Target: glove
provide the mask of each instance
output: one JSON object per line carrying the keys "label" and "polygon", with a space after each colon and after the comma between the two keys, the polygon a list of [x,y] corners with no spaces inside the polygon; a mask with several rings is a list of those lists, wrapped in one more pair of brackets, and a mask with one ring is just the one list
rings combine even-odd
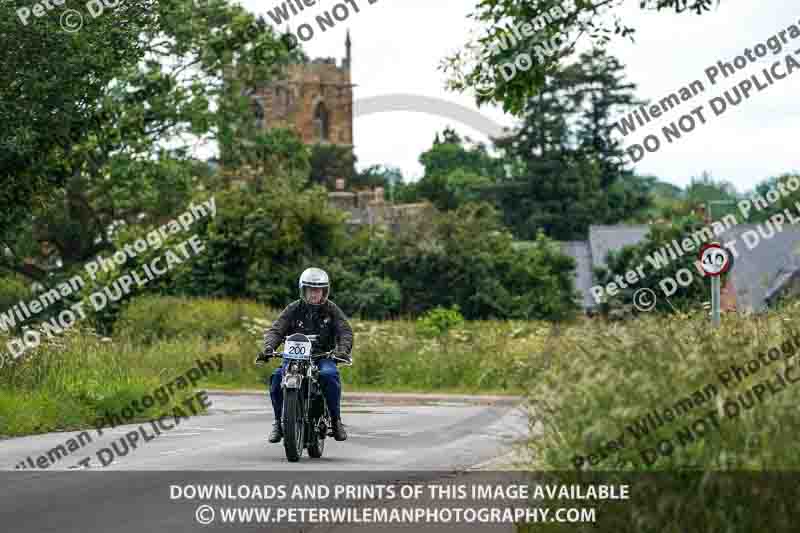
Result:
{"label": "glove", "polygon": [[342,351],[334,351],[330,356],[338,362],[343,362],[348,364],[352,364],[352,358],[350,354]]}
{"label": "glove", "polygon": [[270,358],[274,357],[274,349],[270,347],[266,347],[260,352],[259,352],[255,361],[255,364],[260,366],[262,364],[266,363]]}

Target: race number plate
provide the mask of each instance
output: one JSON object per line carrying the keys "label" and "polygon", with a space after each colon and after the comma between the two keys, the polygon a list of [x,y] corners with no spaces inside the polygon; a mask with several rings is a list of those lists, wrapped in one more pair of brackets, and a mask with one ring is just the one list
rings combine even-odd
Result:
{"label": "race number plate", "polygon": [[311,342],[295,341],[286,341],[285,346],[284,356],[289,359],[310,359],[312,347]]}

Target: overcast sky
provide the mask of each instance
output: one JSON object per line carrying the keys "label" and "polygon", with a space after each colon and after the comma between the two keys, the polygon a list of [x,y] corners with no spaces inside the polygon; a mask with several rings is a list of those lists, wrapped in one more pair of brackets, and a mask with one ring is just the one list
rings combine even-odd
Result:
{"label": "overcast sky", "polygon": [[[800,24],[800,4],[795,0],[722,0],[721,6],[701,16],[643,12],[638,9],[638,0],[629,0],[621,13],[637,30],[635,43],[617,37],[608,48],[625,65],[628,80],[638,85],[636,97],[657,101],[695,80],[701,80],[707,90],[623,140],[624,147],[650,133],[659,133],[661,128],[701,104],[708,122],[669,145],[664,142],[658,153],[648,154],[635,167],[639,173],[656,175],[661,179],[682,186],[706,169],[716,178],[730,180],[741,193],[769,176],[799,170],[800,70],[760,92],[754,90],[749,98],[716,118],[709,109],[708,100],[780,59],[800,47],[800,38],[791,41],[780,54],[768,56],[711,86],[703,71],[720,60],[732,62],[734,57],[794,23]],[[438,67],[442,59],[459,49],[479,26],[465,16],[473,10],[474,0],[379,0],[370,5],[367,0],[354,0],[361,10],[322,34],[316,27],[314,16],[340,3],[336,0],[324,0],[291,19],[292,30],[304,22],[314,25],[317,35],[303,46],[310,57],[344,56],[345,29],[351,29],[353,61],[354,100],[396,93],[422,95],[464,105],[503,126],[513,126],[517,120],[496,107],[476,107],[472,93],[452,93],[445,88],[446,75]],[[360,169],[374,163],[400,167],[407,179],[417,180],[423,174],[418,155],[430,147],[434,134],[448,125],[473,139],[489,141],[485,135],[469,126],[432,113],[393,111],[354,118],[354,141]],[[257,15],[283,3],[276,0],[242,0],[243,5]]]}

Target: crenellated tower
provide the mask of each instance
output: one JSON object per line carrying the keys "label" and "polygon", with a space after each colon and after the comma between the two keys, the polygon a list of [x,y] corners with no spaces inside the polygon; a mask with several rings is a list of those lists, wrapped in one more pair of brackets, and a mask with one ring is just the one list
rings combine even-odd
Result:
{"label": "crenellated tower", "polygon": [[348,30],[345,42],[346,55],[338,66],[334,57],[317,58],[308,63],[287,65],[285,77],[256,90],[252,96],[257,107],[257,116],[261,127],[268,129],[278,127],[293,127],[305,144],[330,144],[353,146],[353,96],[351,78],[351,38]]}

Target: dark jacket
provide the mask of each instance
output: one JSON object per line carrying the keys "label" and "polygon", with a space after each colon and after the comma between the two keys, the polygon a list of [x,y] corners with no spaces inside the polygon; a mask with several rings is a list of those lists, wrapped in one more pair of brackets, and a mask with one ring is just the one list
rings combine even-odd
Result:
{"label": "dark jacket", "polygon": [[317,353],[331,351],[336,347],[340,351],[349,354],[353,346],[353,332],[342,310],[333,302],[328,299],[322,306],[311,306],[299,299],[287,306],[273,324],[264,334],[264,348],[271,348],[275,351],[284,340],[286,336],[296,333],[302,333],[308,335],[319,335],[319,340],[312,345],[312,353]]}

